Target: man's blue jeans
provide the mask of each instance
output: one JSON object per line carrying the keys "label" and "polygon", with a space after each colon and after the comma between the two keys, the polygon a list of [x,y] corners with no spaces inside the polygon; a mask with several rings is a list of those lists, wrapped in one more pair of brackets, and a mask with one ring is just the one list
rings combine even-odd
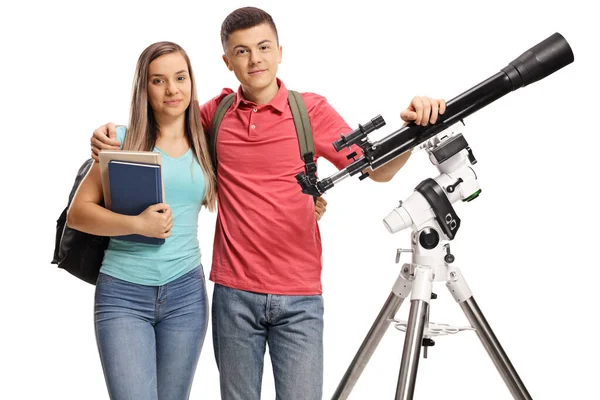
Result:
{"label": "man's blue jeans", "polygon": [[131,283],[103,274],[98,277],[95,299],[95,325],[97,342],[110,398],[114,400],[177,400],[188,399],[196,367],[208,325],[208,303],[203,270],[201,266],[162,286],[148,286]]}
{"label": "man's blue jeans", "polygon": [[323,300],[321,295],[307,296],[296,296],[261,294],[234,289],[215,284],[213,293],[212,316],[213,342],[220,375],[221,396],[223,400],[260,400],[265,349],[268,344],[274,375],[277,400],[321,400],[323,383]]}

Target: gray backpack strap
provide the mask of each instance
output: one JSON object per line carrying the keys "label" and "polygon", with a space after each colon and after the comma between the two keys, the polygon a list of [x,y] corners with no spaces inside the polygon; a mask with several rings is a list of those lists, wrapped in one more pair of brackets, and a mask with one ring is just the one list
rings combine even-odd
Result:
{"label": "gray backpack strap", "polygon": [[312,130],[307,110],[301,94],[295,91],[289,90],[288,93],[288,100],[294,121],[299,144],[301,158],[305,164],[305,171],[306,175],[312,178],[316,181],[316,177],[317,167],[314,161],[314,155],[315,155]]}
{"label": "gray backpack strap", "polygon": [[230,93],[223,98],[217,107],[211,123],[210,139],[209,147],[210,155],[212,162],[214,170],[215,176],[217,175],[217,156],[216,152],[217,136],[220,125],[225,114],[230,107],[234,100],[235,93]]}
{"label": "gray backpack strap", "polygon": [[305,156],[310,152],[314,158],[314,148],[312,130],[305,104],[300,93],[290,90],[288,92],[288,102],[290,106],[296,129],[300,149],[300,153],[303,161],[306,161]]}

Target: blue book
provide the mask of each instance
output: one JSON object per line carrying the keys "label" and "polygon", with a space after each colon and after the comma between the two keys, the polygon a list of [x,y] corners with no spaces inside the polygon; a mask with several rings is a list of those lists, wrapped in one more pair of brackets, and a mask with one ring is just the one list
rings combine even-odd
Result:
{"label": "blue book", "polygon": [[[120,214],[133,216],[138,215],[152,205],[162,202],[162,184],[161,169],[160,165],[113,160],[109,162],[108,169],[110,188],[111,207],[112,211]],[[148,237],[136,234],[131,235],[115,236],[115,238],[125,240],[143,243],[160,245],[164,243],[166,239]]]}

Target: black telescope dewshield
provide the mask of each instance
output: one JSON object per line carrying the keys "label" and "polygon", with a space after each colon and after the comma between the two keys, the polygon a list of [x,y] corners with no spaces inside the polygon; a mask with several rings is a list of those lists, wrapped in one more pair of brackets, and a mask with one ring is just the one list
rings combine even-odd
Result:
{"label": "black telescope dewshield", "polygon": [[333,144],[337,151],[356,143],[363,149],[363,156],[335,175],[317,182],[309,182],[301,173],[296,177],[304,193],[315,195],[323,193],[343,178],[354,175],[369,167],[376,169],[484,107],[508,93],[544,78],[574,61],[573,53],[568,43],[561,34],[555,33],[522,54],[499,72],[448,102],[446,112],[440,116],[435,124],[426,126],[411,124],[392,133],[375,143],[371,143],[365,140],[368,133],[386,124],[379,115],[363,126]]}

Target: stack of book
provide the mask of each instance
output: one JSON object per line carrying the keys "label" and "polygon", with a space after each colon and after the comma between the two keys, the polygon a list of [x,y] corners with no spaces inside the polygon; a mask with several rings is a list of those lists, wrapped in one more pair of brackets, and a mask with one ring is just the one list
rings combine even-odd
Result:
{"label": "stack of book", "polygon": [[[103,181],[105,196],[110,209],[119,214],[135,216],[140,214],[153,204],[164,203],[162,175],[160,160],[156,163],[149,163],[132,161],[120,159],[110,159],[106,156],[101,158],[101,170],[104,163],[104,172]],[[165,239],[148,237],[136,234],[114,237],[118,239],[158,245],[163,244]]]}

